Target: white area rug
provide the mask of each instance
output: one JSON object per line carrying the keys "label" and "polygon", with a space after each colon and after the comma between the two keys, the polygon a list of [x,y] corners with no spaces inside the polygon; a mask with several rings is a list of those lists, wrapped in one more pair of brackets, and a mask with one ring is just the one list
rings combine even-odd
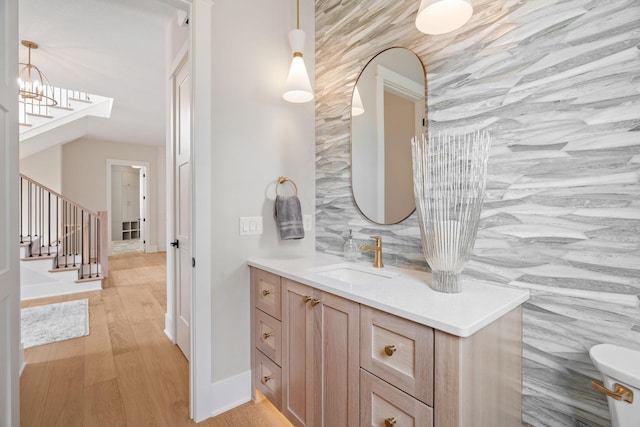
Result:
{"label": "white area rug", "polygon": [[88,299],[77,300],[34,307],[30,307],[21,309],[21,318],[22,342],[25,348],[51,343],[84,336],[89,335]]}

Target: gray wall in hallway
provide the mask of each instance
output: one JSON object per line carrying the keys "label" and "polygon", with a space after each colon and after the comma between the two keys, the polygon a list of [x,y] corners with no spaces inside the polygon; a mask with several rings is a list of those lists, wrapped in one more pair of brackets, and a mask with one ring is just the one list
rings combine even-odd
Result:
{"label": "gray wall in hallway", "polygon": [[465,273],[477,279],[531,289],[531,298],[524,310],[523,419],[534,426],[610,425],[605,398],[590,389],[590,379],[600,379],[588,356],[588,348],[603,341],[640,349],[640,2],[636,0],[474,0],[474,16],[463,29],[443,36],[428,36],[418,32],[413,23],[419,0],[381,0],[357,1],[316,0],[316,250],[341,252],[347,230],[353,228],[355,238],[362,243],[372,234],[383,235],[386,264],[428,270],[422,254],[419,230],[415,214],[399,225],[381,226],[364,219],[354,204],[350,192],[350,97],[356,78],[368,60],[383,49],[395,46],[410,47],[423,61],[427,71],[429,130],[487,129],[493,137],[486,200],[476,246]]}

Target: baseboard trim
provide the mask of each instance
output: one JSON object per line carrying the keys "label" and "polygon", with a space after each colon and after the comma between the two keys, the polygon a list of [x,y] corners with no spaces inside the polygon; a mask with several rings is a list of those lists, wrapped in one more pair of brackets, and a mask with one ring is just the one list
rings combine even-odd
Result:
{"label": "baseboard trim", "polygon": [[172,343],[176,343],[173,332],[174,330],[174,323],[172,317],[169,313],[165,313],[165,327],[164,332],[166,336],[170,339]]}
{"label": "baseboard trim", "polygon": [[21,376],[26,366],[26,363],[24,357],[24,347],[22,342],[20,342],[19,345],[19,362],[20,368],[19,377]]}
{"label": "baseboard trim", "polygon": [[232,377],[212,384],[212,388],[213,408],[211,416],[215,416],[227,411],[247,402],[251,401],[251,378],[252,372],[249,370]]}
{"label": "baseboard trim", "polygon": [[145,250],[146,253],[154,253],[158,252],[158,246],[156,245],[146,245]]}

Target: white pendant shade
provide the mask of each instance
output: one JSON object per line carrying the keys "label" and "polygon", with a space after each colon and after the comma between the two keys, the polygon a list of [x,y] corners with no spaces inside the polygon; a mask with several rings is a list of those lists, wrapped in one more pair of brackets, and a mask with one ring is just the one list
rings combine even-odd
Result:
{"label": "white pendant shade", "polygon": [[420,6],[416,19],[416,26],[418,30],[424,33],[432,35],[442,34],[456,30],[466,24],[471,17],[473,12],[473,7],[470,0],[422,0]]}
{"label": "white pendant shade", "polygon": [[355,87],[352,100],[352,116],[357,116],[363,114],[365,110],[364,109],[363,103],[359,93],[358,88],[356,85]]}
{"label": "white pendant shade", "polygon": [[305,38],[305,34],[303,30],[295,29],[289,32],[289,37],[292,50],[294,52],[292,61],[288,76],[285,85],[285,90],[283,97],[286,101],[294,103],[305,103],[314,99],[313,91],[303,58],[302,54]]}

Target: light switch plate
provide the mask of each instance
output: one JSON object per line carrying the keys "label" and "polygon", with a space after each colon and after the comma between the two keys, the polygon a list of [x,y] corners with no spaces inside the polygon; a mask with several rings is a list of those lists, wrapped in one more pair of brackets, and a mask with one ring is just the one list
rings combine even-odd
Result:
{"label": "light switch plate", "polygon": [[311,215],[303,215],[303,227],[305,231],[311,231],[313,227],[313,216]]}
{"label": "light switch plate", "polygon": [[259,235],[263,234],[263,217],[259,216],[260,217],[240,217],[239,230],[240,236],[255,235]]}

